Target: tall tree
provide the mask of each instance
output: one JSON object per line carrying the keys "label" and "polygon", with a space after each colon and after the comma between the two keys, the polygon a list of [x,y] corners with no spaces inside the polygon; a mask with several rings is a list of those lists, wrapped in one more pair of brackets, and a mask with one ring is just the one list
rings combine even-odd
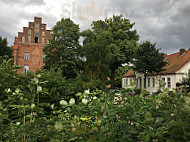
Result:
{"label": "tall tree", "polygon": [[155,42],[154,44],[148,41],[144,41],[146,42],[143,42],[139,45],[137,50],[136,55],[134,62],[135,67],[134,69],[138,72],[143,74],[144,76],[144,88],[146,88],[146,79],[147,73],[153,73],[153,72],[157,73],[163,70],[161,69],[168,63],[164,62],[164,53],[162,53],[161,54],[160,49],[155,48],[156,44]]}
{"label": "tall tree", "polygon": [[71,19],[68,18],[64,19],[64,18],[60,20],[62,21],[58,21],[54,27],[53,26],[52,35],[53,38],[49,40],[49,44],[46,46],[45,46],[43,50],[46,56],[44,60],[45,64],[44,68],[47,69],[49,69],[54,68],[55,70],[59,68],[61,69],[64,77],[69,78],[73,78],[76,76],[80,69],[79,61],[78,52],[80,48],[79,39],[79,25],[75,24]]}
{"label": "tall tree", "polygon": [[[120,15],[121,16],[114,16],[111,18],[103,20],[94,21],[92,25],[93,32],[97,35],[104,33],[105,37],[104,36],[103,42],[105,42],[106,43],[105,48],[109,48],[110,51],[109,56],[110,57],[109,66],[111,72],[110,76],[111,80],[111,87],[114,88],[114,84],[115,72],[118,67],[122,66],[123,63],[128,63],[134,55],[138,39],[139,39],[139,35],[138,37],[136,30],[132,30],[132,28],[134,25],[134,23],[131,24],[129,19],[124,18]],[[85,42],[91,42],[91,40],[89,39]]]}
{"label": "tall tree", "polygon": [[107,32],[102,32],[98,34],[90,30],[88,30],[83,32],[82,31],[82,36],[85,37],[83,43],[83,47],[82,51],[83,53],[82,55],[86,58],[85,65],[85,72],[90,72],[87,74],[90,74],[92,80],[92,77],[98,78],[104,81],[106,80],[109,73],[110,56],[110,50],[107,46],[108,44],[107,39],[106,39],[109,33]]}
{"label": "tall tree", "polygon": [[10,59],[12,56],[12,48],[11,48],[7,45],[8,43],[6,38],[3,39],[0,35],[0,56],[2,56],[7,55]]}

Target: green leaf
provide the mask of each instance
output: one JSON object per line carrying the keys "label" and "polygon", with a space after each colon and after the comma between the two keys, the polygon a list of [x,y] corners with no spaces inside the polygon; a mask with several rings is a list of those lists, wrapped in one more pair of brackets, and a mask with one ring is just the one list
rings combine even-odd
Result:
{"label": "green leaf", "polygon": [[149,121],[153,121],[155,119],[151,116],[153,115],[149,112],[146,112],[145,117],[146,120]]}

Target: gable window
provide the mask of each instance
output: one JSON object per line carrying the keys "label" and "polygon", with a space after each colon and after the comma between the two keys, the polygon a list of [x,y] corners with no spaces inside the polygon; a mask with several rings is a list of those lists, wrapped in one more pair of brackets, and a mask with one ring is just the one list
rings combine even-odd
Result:
{"label": "gable window", "polygon": [[150,78],[148,78],[148,87],[150,87]]}
{"label": "gable window", "polygon": [[168,88],[171,88],[171,78],[169,76],[167,79],[167,84]]}
{"label": "gable window", "polygon": [[152,85],[154,89],[155,85],[155,78],[151,79],[153,80],[152,84],[153,83]]}
{"label": "gable window", "polygon": [[30,54],[29,53],[25,53],[24,56],[24,60],[29,60],[29,56]]}
{"label": "gable window", "polygon": [[24,74],[27,74],[29,70],[29,66],[27,65],[25,65],[24,68]]}

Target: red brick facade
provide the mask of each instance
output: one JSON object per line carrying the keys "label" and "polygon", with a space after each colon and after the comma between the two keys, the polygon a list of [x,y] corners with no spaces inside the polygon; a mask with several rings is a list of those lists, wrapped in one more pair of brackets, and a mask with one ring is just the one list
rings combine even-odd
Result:
{"label": "red brick facade", "polygon": [[15,42],[13,47],[14,51],[13,53],[14,59],[14,65],[19,65],[23,67],[23,68],[17,70],[17,72],[22,74],[27,72],[24,72],[24,71],[28,66],[28,71],[31,72],[35,72],[39,69],[44,65],[43,60],[43,49],[46,44],[48,44],[48,39],[51,38],[50,34],[50,30],[46,30],[46,24],[42,24],[42,19],[37,17],[34,17],[34,22],[29,22],[29,23],[28,27],[24,27],[23,30],[23,32],[18,32],[18,37],[15,37]]}

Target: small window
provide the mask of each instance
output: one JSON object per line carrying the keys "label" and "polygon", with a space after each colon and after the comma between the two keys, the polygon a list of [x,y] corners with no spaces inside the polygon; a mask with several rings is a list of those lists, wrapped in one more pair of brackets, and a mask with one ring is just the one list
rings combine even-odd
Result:
{"label": "small window", "polygon": [[29,66],[27,65],[25,65],[24,68],[24,74],[27,74],[29,70]]}
{"label": "small window", "polygon": [[128,85],[128,79],[125,79],[125,85]]}
{"label": "small window", "polygon": [[130,84],[132,84],[132,79],[130,79]]}
{"label": "small window", "polygon": [[25,53],[24,56],[24,60],[29,60],[29,56],[30,54],[29,53]]}
{"label": "small window", "polygon": [[38,37],[35,37],[34,39],[34,43],[38,43]]}
{"label": "small window", "polygon": [[[165,83],[165,78],[163,78],[162,79]],[[164,87],[165,89],[165,86]]]}
{"label": "small window", "polygon": [[144,78],[144,88],[146,88],[146,83],[147,85],[146,81],[146,78]]}
{"label": "small window", "polygon": [[34,35],[34,43],[38,43],[38,42],[39,38],[38,40],[39,34],[36,32]]}
{"label": "small window", "polygon": [[148,78],[148,87],[150,87],[150,78]]}
{"label": "small window", "polygon": [[153,78],[153,83],[152,81],[153,85],[152,83],[153,89],[155,86],[155,78]]}
{"label": "small window", "polygon": [[171,88],[171,78],[169,77],[168,76],[167,81],[168,88]]}

